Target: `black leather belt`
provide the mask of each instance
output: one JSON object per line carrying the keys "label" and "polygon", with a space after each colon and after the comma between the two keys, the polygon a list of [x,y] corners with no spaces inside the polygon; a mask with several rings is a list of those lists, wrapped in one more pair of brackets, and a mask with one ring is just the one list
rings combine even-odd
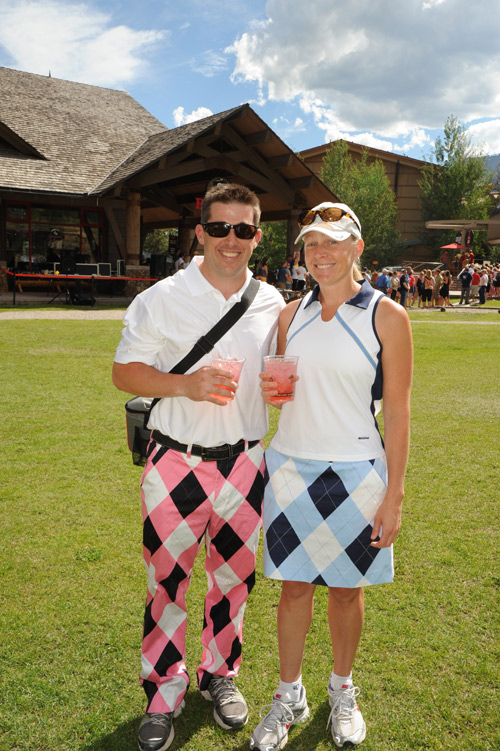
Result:
{"label": "black leather belt", "polygon": [[[232,445],[228,444],[212,447],[205,447],[198,445],[192,445],[190,448],[191,454],[201,457],[203,461],[213,461],[229,459],[253,447],[259,443],[259,439],[247,442],[243,439]],[[173,449],[182,453],[188,453],[189,446],[178,442],[156,430],[152,430],[152,436],[153,440],[165,447]]]}

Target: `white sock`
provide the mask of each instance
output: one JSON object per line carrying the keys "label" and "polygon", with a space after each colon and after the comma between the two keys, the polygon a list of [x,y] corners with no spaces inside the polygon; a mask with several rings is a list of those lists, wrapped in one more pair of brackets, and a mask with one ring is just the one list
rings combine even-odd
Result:
{"label": "white sock", "polygon": [[352,673],[348,676],[340,676],[336,674],[332,670],[329,681],[329,685],[332,690],[339,690],[343,688],[353,688]]}
{"label": "white sock", "polygon": [[294,702],[298,702],[300,698],[301,689],[302,685],[302,675],[297,680],[292,683],[288,683],[280,680],[279,688],[275,693],[275,697],[281,700],[288,698],[289,701]]}

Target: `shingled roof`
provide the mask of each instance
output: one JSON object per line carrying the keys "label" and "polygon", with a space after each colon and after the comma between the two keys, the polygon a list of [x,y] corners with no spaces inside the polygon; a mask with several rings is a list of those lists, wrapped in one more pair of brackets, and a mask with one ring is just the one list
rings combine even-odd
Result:
{"label": "shingled roof", "polygon": [[101,194],[118,183],[131,177],[158,160],[211,128],[245,107],[245,104],[239,107],[233,108],[178,127],[151,136],[132,154],[106,177],[101,183],[95,186],[91,193]]}
{"label": "shingled roof", "polygon": [[165,126],[138,103],[128,93],[4,68],[0,68],[0,188],[67,194],[86,194],[122,163],[152,135],[168,132]]}

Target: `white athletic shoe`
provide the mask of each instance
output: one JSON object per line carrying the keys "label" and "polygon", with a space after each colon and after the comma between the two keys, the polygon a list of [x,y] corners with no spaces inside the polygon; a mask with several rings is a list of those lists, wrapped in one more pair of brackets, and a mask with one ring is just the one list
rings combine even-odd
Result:
{"label": "white athletic shoe", "polygon": [[329,703],[331,708],[331,712],[328,720],[327,728],[331,721],[331,730],[334,743],[339,748],[343,748],[355,746],[361,744],[366,735],[366,725],[358,706],[356,698],[360,692],[359,687],[342,688],[338,690],[333,690],[329,683],[328,687]]}
{"label": "white athletic shoe", "polygon": [[264,710],[269,710],[255,729],[250,740],[250,750],[255,751],[277,751],[287,744],[289,728],[297,723],[305,722],[309,716],[309,709],[307,703],[305,689],[302,685],[299,702],[286,701],[278,698],[279,694],[275,694],[272,704],[262,708],[260,712],[261,717]]}

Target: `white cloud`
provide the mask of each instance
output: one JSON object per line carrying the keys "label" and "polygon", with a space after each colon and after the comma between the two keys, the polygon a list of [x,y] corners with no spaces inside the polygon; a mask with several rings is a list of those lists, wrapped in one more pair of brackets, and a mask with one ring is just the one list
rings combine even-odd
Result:
{"label": "white cloud", "polygon": [[194,66],[194,70],[199,73],[200,73],[206,77],[212,77],[228,69],[227,58],[219,52],[211,50],[207,50],[203,54],[199,63]]}
{"label": "white cloud", "polygon": [[467,128],[467,132],[472,142],[483,150],[487,154],[500,154],[500,118],[486,122],[478,123],[474,124]]}
{"label": "white cloud", "polygon": [[254,84],[260,99],[297,103],[325,133],[326,141],[341,137],[367,140],[373,132],[376,138],[403,139],[406,144],[426,143],[424,128],[440,128],[452,112],[464,121],[497,116],[500,109],[500,49],[498,44],[499,6],[487,0],[476,0],[472,13],[469,0],[407,0],[398,4],[391,0],[351,0],[348,5],[309,0],[306,13],[302,4],[281,0],[268,0],[266,8],[268,18],[239,37],[228,50],[236,57],[231,79],[236,83]]}
{"label": "white cloud", "polygon": [[211,110],[205,107],[199,107],[188,115],[182,106],[178,106],[173,112],[173,116],[176,127],[197,121],[198,120],[209,116],[213,114]]}
{"label": "white cloud", "polygon": [[114,86],[132,81],[144,70],[145,57],[168,32],[158,30],[137,31],[123,25],[113,25],[111,15],[85,3],[68,4],[59,0],[24,0],[14,3],[1,0],[0,45],[10,57],[9,64],[16,68],[30,72],[46,74],[50,71],[52,76],[97,85]]}

